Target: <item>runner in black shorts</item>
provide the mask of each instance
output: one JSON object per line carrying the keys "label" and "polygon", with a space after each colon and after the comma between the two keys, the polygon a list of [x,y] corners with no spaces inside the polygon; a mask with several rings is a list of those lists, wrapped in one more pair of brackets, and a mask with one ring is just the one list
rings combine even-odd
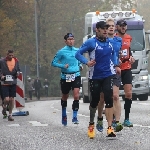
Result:
{"label": "runner in black shorts", "polygon": [[61,80],[60,82],[62,94],[61,102],[62,110],[62,123],[65,127],[67,124],[67,113],[66,115],[67,100],[69,96],[69,93],[71,89],[73,90],[73,94],[74,100],[72,106],[73,114],[72,121],[75,125],[76,124],[78,123],[77,114],[79,107],[79,92],[81,84],[80,70],[82,69],[82,66],[80,62],[75,58],[75,54],[78,50],[77,48],[73,47],[74,43],[74,36],[71,34],[73,33],[67,33],[64,37],[64,38],[66,45],[65,47],[58,51],[54,58],[52,62],[52,66],[56,67],[61,68]]}
{"label": "runner in black shorts", "polygon": [[132,56],[132,55],[131,51],[130,46],[132,39],[132,37],[128,34],[126,33],[127,27],[127,22],[124,20],[122,19],[117,21],[116,28],[118,32],[116,34],[117,36],[122,38],[122,45],[120,53],[120,63],[121,61],[119,68],[120,66],[121,72],[121,77],[123,85],[125,96],[125,102],[124,106],[125,112],[125,118],[123,124],[124,126],[129,127],[133,127],[133,123],[131,121],[130,123],[129,117],[132,101],[132,77],[131,66],[135,61],[135,60]]}
{"label": "runner in black shorts", "polygon": [[[117,74],[115,74],[113,78],[113,102],[114,114],[113,112],[115,119],[111,119],[113,120],[112,125],[115,131],[118,132],[122,130],[123,128],[122,123],[118,122],[120,121],[121,113],[121,104],[119,98],[119,88],[121,84],[121,76]],[[120,37],[116,37],[114,33],[115,31],[115,23],[113,19],[109,19],[105,22],[107,22],[107,25],[108,23],[110,27],[108,29],[108,36],[112,41],[113,47],[117,54],[117,55],[118,65],[119,63],[119,52],[121,48],[122,43],[122,39]],[[103,130],[103,116],[102,116],[104,104],[104,95],[102,92],[100,95],[100,101],[98,105],[98,112],[97,123],[96,127],[99,132],[102,132]]]}

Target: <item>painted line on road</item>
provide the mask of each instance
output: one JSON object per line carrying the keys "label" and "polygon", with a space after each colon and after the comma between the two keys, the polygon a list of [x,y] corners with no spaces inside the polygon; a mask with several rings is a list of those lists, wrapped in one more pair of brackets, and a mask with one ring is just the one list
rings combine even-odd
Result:
{"label": "painted line on road", "polygon": [[17,127],[21,125],[18,124],[11,124],[6,126],[10,126],[13,127],[11,126]]}
{"label": "painted line on road", "polygon": [[33,125],[31,126],[48,126],[48,124],[43,124],[37,121],[27,121],[31,124]]}

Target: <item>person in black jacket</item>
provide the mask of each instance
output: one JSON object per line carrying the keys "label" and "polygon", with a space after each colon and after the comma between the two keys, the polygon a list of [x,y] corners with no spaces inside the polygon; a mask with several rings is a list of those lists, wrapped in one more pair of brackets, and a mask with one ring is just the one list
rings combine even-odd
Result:
{"label": "person in black jacket", "polygon": [[41,86],[42,88],[41,82],[37,76],[37,79],[34,80],[34,84],[35,92],[35,96],[36,96],[38,100],[40,100],[41,92],[40,94]]}

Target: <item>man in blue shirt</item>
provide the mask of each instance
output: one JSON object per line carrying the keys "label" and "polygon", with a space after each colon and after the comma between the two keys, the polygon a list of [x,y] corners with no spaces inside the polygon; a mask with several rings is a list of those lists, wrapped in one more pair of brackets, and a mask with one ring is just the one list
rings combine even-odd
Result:
{"label": "man in blue shirt", "polygon": [[61,69],[61,80],[60,80],[62,95],[61,101],[62,111],[62,123],[65,127],[67,124],[67,113],[66,115],[67,100],[69,95],[69,91],[72,89],[73,90],[73,94],[74,100],[72,105],[73,115],[72,121],[74,124],[78,124],[77,114],[79,107],[79,92],[81,84],[81,80],[80,71],[82,67],[82,65],[75,57],[75,55],[78,50],[77,48],[73,47],[74,43],[74,37],[72,33],[67,33],[64,37],[64,38],[66,45],[66,46],[59,50],[52,61],[51,65],[55,67],[57,67]]}
{"label": "man in blue shirt", "polygon": [[[114,131],[112,125],[111,127],[113,116],[113,97],[112,99],[113,93],[112,87],[113,85],[112,80],[114,75],[117,73],[120,74],[120,70],[119,68],[114,66],[114,64],[117,65],[117,61],[116,57],[115,52],[112,45],[107,37],[107,32],[109,25],[107,25],[105,21],[101,21],[96,23],[96,37],[88,39],[80,48],[78,52],[77,50],[76,57],[81,63],[86,64],[89,68],[89,76],[90,90],[92,99],[90,103],[89,110],[90,108],[90,120],[88,130],[88,134],[89,138],[95,138],[94,121],[96,111],[100,98],[100,92],[103,91],[104,95],[106,113],[106,118],[108,123],[107,134],[108,137],[116,137],[116,135]],[[90,60],[88,61],[82,54],[88,51]],[[114,62],[112,62],[112,57],[114,57]]]}
{"label": "man in blue shirt", "polygon": [[[113,79],[113,94],[114,108],[114,112],[115,120],[113,120],[112,126],[113,126],[115,131],[118,132],[122,130],[123,128],[122,124],[120,122],[119,124],[121,113],[121,104],[119,98],[119,88],[121,84],[121,76],[117,74],[116,74]],[[116,53],[116,57],[118,62],[117,64],[119,64],[119,53],[121,49],[122,43],[122,38],[115,36],[115,23],[113,19],[109,19],[105,22],[109,25],[108,32],[108,36],[107,36],[110,40],[111,44],[112,44],[114,49]],[[103,130],[103,118],[102,114],[104,105],[104,95],[102,92],[100,96],[100,101],[98,105],[98,114],[97,123],[96,127],[98,131],[102,132]]]}

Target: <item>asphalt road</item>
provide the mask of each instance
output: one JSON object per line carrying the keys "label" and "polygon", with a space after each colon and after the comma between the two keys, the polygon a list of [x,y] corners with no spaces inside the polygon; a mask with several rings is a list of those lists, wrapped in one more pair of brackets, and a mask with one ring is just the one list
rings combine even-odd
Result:
{"label": "asphalt road", "polygon": [[[61,108],[59,100],[39,101],[35,101],[30,103],[26,103],[26,107],[22,111],[29,111],[29,116],[14,116],[15,122],[8,122],[7,119],[2,119],[2,114],[0,114],[0,129],[1,127],[0,136],[0,150],[150,150],[150,100],[141,102],[142,101],[133,101],[130,118],[134,125],[134,128],[124,128],[121,132],[117,133],[117,137],[111,140],[106,137],[106,120],[104,120],[105,129],[102,134],[96,131],[96,137],[93,139],[89,139],[87,135],[87,130],[89,119],[89,112],[88,108],[89,104],[84,103],[80,99],[80,108],[78,116],[80,122],[78,126],[71,123],[72,113],[71,107],[72,103],[72,99],[68,99],[68,104],[67,112],[68,118],[68,127],[61,126]],[[121,100],[122,106],[122,113],[121,122],[123,122],[124,117],[124,113],[123,106],[124,102]]]}

